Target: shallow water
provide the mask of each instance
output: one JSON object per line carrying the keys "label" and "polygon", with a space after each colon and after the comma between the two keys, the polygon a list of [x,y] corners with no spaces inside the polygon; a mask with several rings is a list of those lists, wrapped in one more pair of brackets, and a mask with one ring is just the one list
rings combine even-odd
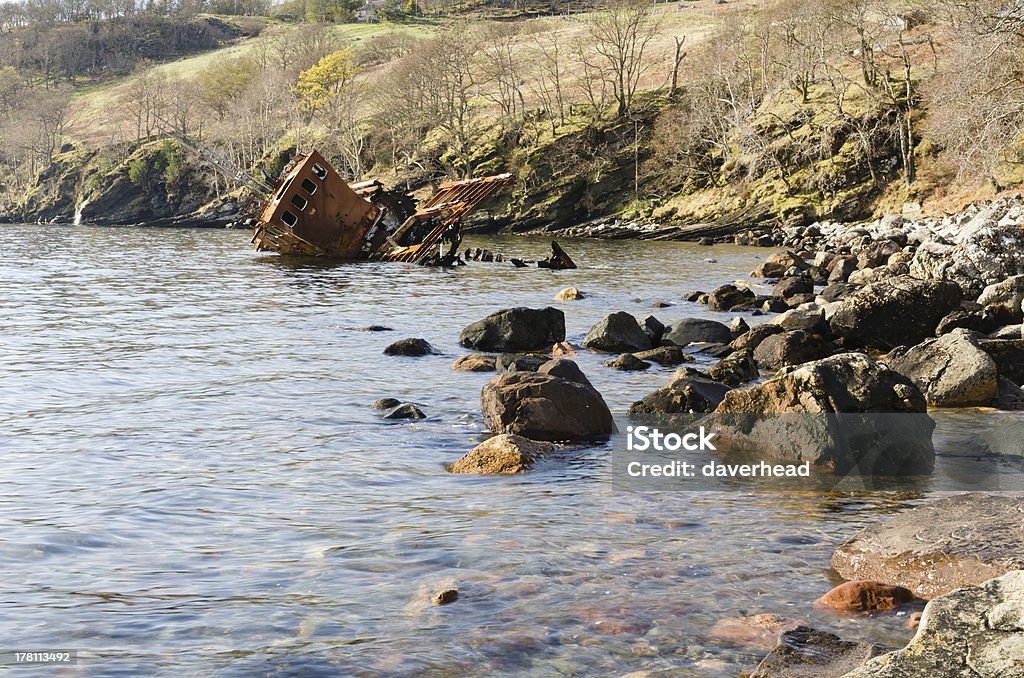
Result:
{"label": "shallow water", "polygon": [[[0,565],[6,574],[0,605],[0,635],[6,648],[78,648],[80,665],[64,674],[115,675],[413,675],[613,675],[641,669],[684,668],[692,675],[732,675],[755,664],[764,651],[727,646],[706,633],[719,618],[766,612],[790,615],[847,637],[902,645],[910,636],[900,616],[836,617],[809,605],[835,582],[828,566],[832,549],[862,526],[948,487],[897,494],[815,496],[760,493],[629,493],[611,488],[608,445],[574,450],[544,460],[531,474],[509,478],[452,476],[444,468],[482,437],[479,391],[490,375],[450,372],[460,328],[502,307],[556,305],[566,311],[569,340],[578,342],[597,319],[617,309],[668,320],[697,315],[728,319],[681,300],[686,293],[745,276],[766,250],[678,243],[563,241],[582,269],[562,272],[473,263],[456,271],[380,264],[325,265],[253,253],[244,231],[4,226],[7,248],[0,271]],[[580,355],[580,364],[620,419],[630,403],[664,383],[671,369],[625,374],[601,367],[602,356]],[[385,395],[419,403],[430,418],[416,423],[386,423],[370,405]],[[475,237],[468,242],[513,256],[544,256],[544,240]],[[406,336],[424,337],[446,355],[415,359],[382,356],[384,345]],[[442,608],[428,605],[429,596],[447,584],[459,587],[459,600]],[[582,302],[550,302],[555,291],[572,284],[592,294]],[[386,334],[358,331],[371,323],[395,328]]]}

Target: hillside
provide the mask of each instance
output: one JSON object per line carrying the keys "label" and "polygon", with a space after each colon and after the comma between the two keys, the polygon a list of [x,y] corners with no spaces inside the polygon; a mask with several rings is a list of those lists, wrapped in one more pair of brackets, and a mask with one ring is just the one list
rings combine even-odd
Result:
{"label": "hillside", "polygon": [[[210,210],[233,195],[233,187],[190,154],[161,139],[160,126],[169,123],[251,171],[274,177],[293,154],[315,146],[352,180],[373,177],[414,190],[450,178],[512,170],[520,181],[492,223],[516,230],[567,225],[602,217],[672,224],[743,219],[765,224],[826,218],[858,219],[883,210],[946,209],[1020,184],[1015,158],[1018,110],[997,118],[1004,134],[971,135],[971,119],[953,102],[984,79],[954,66],[983,25],[901,3],[718,2],[697,0],[654,6],[623,1],[568,13],[568,7],[477,4],[396,12],[393,22],[326,24],[296,23],[273,18],[202,16],[187,20],[224,30],[216,47],[173,58],[142,59],[122,72],[102,72],[43,91],[25,75],[18,91],[37,91],[38,110],[28,116],[42,133],[16,150],[28,115],[10,105],[6,111],[3,210],[11,218],[139,222]],[[1015,37],[988,30],[995,57],[1011,58]],[[58,123],[46,112],[65,101]]]}

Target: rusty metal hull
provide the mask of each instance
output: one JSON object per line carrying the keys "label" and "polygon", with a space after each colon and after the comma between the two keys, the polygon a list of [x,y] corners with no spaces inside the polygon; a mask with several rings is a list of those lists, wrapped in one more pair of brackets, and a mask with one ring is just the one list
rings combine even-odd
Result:
{"label": "rusty metal hull", "polygon": [[272,197],[263,207],[259,215],[253,242],[258,251],[270,250],[278,253],[351,259],[362,258],[369,234],[381,215],[380,209],[356,193],[333,169],[319,153],[312,151],[298,162],[281,181]]}
{"label": "rusty metal hull", "polygon": [[[434,195],[406,218],[404,205],[387,194],[379,182],[371,181],[349,186],[319,153],[313,151],[300,159],[281,181],[270,199],[263,205],[258,216],[252,241],[257,251],[271,251],[284,254],[354,260],[364,259],[414,262],[443,261],[454,256],[460,242],[462,218],[513,180],[510,174],[443,183]],[[440,250],[445,243],[451,244],[446,254]]]}

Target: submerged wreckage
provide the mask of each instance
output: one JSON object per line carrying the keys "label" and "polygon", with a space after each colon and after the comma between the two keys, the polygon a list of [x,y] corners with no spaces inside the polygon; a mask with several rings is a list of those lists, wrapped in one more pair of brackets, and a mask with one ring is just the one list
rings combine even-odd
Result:
{"label": "submerged wreckage", "polygon": [[462,219],[483,202],[512,182],[512,174],[505,174],[441,184],[437,192],[408,215],[405,205],[376,180],[349,186],[319,153],[313,151],[301,158],[285,176],[259,212],[252,241],[258,251],[272,251],[284,254],[338,258],[445,264],[456,263],[462,238]]}

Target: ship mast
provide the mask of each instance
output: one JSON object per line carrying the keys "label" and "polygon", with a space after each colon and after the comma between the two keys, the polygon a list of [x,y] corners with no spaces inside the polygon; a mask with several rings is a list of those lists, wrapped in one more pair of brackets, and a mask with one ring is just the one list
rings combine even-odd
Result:
{"label": "ship mast", "polygon": [[274,188],[229,160],[198,141],[190,138],[157,113],[155,117],[159,129],[167,136],[173,139],[187,149],[191,151],[230,180],[235,182],[254,193],[265,201],[269,201],[274,192]]}

